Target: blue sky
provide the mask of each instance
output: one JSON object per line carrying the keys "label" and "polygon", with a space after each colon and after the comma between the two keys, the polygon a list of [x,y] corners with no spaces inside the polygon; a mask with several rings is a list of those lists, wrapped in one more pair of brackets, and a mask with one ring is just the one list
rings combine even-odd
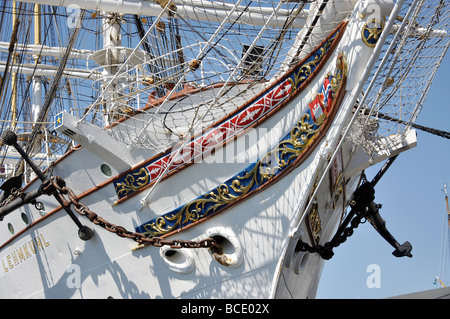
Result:
{"label": "blue sky", "polygon": [[[441,286],[432,284],[437,274],[448,287],[450,283],[450,249],[447,244],[445,255],[445,265],[441,259],[442,253],[443,229],[447,230],[447,211],[442,188],[446,182],[450,191],[450,140],[435,136],[421,131],[417,131],[418,146],[401,154],[375,188],[375,202],[383,205],[380,213],[385,220],[388,229],[400,243],[409,240],[413,247],[412,258],[405,257],[397,258],[392,255],[393,248],[367,223],[359,226],[348,240],[336,249],[334,257],[325,263],[316,298],[342,298],[361,299],[384,298],[419,291],[434,289]],[[448,95],[450,87],[447,77],[450,67],[450,55],[448,52],[436,75],[421,113],[416,123],[422,125],[450,132],[450,99]],[[366,280],[375,274],[370,265],[377,265],[379,272],[379,287],[369,288]],[[379,169],[380,164],[366,171],[367,178],[371,180]],[[444,274],[438,273],[444,264],[446,270]]]}

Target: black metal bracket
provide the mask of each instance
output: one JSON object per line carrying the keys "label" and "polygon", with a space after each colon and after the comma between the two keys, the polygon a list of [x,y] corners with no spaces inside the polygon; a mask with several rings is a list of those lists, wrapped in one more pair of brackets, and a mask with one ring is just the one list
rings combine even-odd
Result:
{"label": "black metal bracket", "polygon": [[40,187],[36,190],[28,193],[24,193],[20,196],[16,197],[11,201],[7,203],[0,207],[0,222],[7,215],[12,212],[21,207],[27,204],[36,204],[36,199],[40,196],[44,194],[42,190],[42,187]]}
{"label": "black metal bracket", "polygon": [[[9,146],[13,146],[38,177],[42,183],[38,190],[34,191],[12,201],[12,202],[5,205],[0,209],[0,218],[2,218],[14,210],[28,203],[33,203],[37,197],[43,194],[43,186],[48,184],[50,182],[43,173],[31,160],[28,155],[17,142],[17,135],[12,131],[8,130],[2,134],[1,138],[3,143]],[[78,236],[83,240],[90,240],[94,234],[93,230],[88,227],[83,225],[68,206],[64,204],[58,194],[53,194],[55,198],[61,206],[78,227]]]}

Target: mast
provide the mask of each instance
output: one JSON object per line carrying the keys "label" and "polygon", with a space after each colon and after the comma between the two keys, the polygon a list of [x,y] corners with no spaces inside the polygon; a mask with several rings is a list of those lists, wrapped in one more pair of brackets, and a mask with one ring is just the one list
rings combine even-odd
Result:
{"label": "mast", "polygon": [[[41,86],[41,81],[36,74],[33,78],[32,89],[33,87],[32,111],[32,119],[33,123],[37,122],[42,108],[41,101],[42,101]],[[34,4],[34,44],[38,47],[41,43],[41,12],[39,4]],[[34,55],[35,64],[38,65],[40,62],[40,58],[38,54]]]}
{"label": "mast", "polygon": [[[442,189],[442,190],[444,194],[444,198],[446,203],[447,215],[447,220],[448,224],[447,227],[443,227],[442,237],[441,260],[439,273],[440,271],[441,276],[443,276],[445,272],[445,264],[448,257],[450,255],[448,249],[448,245],[450,242],[450,212],[449,205],[447,188],[447,184],[445,182],[442,188]],[[439,281],[443,287],[446,287],[439,277],[437,275],[436,277]],[[435,282],[436,284],[436,279]]]}
{"label": "mast", "polygon": [[[12,128],[15,129],[17,122],[17,75],[14,71],[11,75],[11,83],[12,87],[11,100],[11,120]],[[14,27],[16,23],[17,18],[16,5],[16,1],[13,1],[12,8],[12,25],[14,29]],[[13,52],[12,65],[14,65],[16,61],[16,56]]]}
{"label": "mast", "polygon": [[[107,75],[106,80],[114,77],[119,69],[125,58],[125,54],[122,47],[122,43],[121,24],[125,23],[124,14],[118,13],[103,12],[103,25],[102,23],[103,31],[103,61],[95,60],[101,65],[103,65]],[[120,96],[119,92],[123,89],[124,85],[120,80],[113,80],[113,82],[107,93],[109,95],[108,99],[114,100],[111,102],[106,104],[106,116],[105,121],[106,125],[111,123],[113,121],[114,113],[118,111],[122,106],[120,100],[115,101]],[[103,84],[106,85],[107,81]]]}
{"label": "mast", "polygon": [[449,229],[450,229],[450,213],[448,199],[447,189],[447,185],[445,183],[443,189],[444,192],[446,204],[447,212],[447,217]]}
{"label": "mast", "polygon": [[445,183],[444,182],[443,190],[445,197],[446,206],[447,210],[447,218],[448,226],[447,230],[448,234],[447,239],[448,243],[450,243],[450,232],[449,234],[450,226],[450,212],[448,198],[447,188],[447,184]]}

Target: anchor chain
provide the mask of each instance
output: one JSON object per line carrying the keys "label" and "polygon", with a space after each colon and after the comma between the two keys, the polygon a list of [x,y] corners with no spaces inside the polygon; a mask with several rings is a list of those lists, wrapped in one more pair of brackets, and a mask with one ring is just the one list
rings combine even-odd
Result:
{"label": "anchor chain", "polygon": [[[33,163],[28,155],[17,142],[17,136],[14,131],[8,130],[1,135],[1,141],[6,145],[14,147],[42,182],[38,190],[23,197],[24,193],[15,192],[14,196],[22,198],[2,211],[0,205],[0,220],[7,214],[26,203],[36,203],[35,199],[42,194],[53,196],[68,214],[78,227],[78,234],[81,240],[90,240],[94,234],[93,230],[82,224],[74,214],[70,208],[72,204],[77,213],[86,217],[93,223],[102,227],[111,232],[116,234],[120,237],[132,239],[138,243],[138,248],[148,245],[152,245],[158,247],[168,245],[174,248],[210,248],[219,246],[213,238],[207,238],[203,240],[195,241],[175,240],[169,241],[159,237],[147,237],[141,233],[131,232],[121,226],[110,223],[90,210],[87,206],[80,202],[75,193],[67,187],[65,182],[61,177],[53,176],[49,178]],[[68,199],[64,196],[67,195]],[[24,199],[28,196],[27,200]]]}
{"label": "anchor chain", "polygon": [[128,231],[126,228],[111,223],[90,210],[88,206],[80,202],[77,195],[71,189],[67,187],[64,180],[58,176],[52,176],[46,185],[43,185],[43,192],[48,195],[57,194],[61,200],[64,206],[68,207],[72,204],[75,211],[79,214],[88,218],[90,222],[95,224],[122,238],[128,238],[133,240],[139,244],[135,249],[141,248],[146,245],[151,245],[157,247],[161,247],[167,245],[173,248],[208,248],[217,247],[218,245],[213,238],[208,238],[196,241],[175,239],[176,240],[166,240],[161,237],[147,237],[141,233]]}

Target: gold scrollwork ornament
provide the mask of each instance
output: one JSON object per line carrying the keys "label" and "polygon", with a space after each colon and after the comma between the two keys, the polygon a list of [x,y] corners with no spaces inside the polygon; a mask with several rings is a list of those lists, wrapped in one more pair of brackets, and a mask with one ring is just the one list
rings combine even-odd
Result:
{"label": "gold scrollwork ornament", "polygon": [[150,177],[147,170],[145,168],[141,168],[138,172],[134,172],[127,175],[122,182],[116,185],[116,192],[119,197],[128,195],[128,194],[138,190],[149,183]]}

